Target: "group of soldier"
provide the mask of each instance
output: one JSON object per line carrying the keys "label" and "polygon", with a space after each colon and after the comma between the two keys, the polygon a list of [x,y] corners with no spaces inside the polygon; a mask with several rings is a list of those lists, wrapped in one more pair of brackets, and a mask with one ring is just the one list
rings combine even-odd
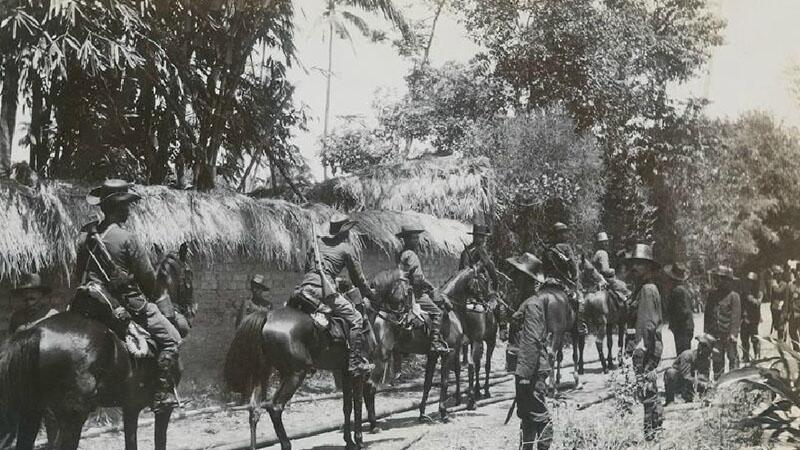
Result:
{"label": "group of soldier", "polygon": [[[712,272],[716,287],[707,294],[703,334],[695,336],[693,313],[694,295],[687,283],[689,271],[682,262],[663,266],[654,259],[651,246],[640,244],[617,256],[616,270],[609,259],[609,236],[603,232],[597,234],[590,274],[599,286],[623,298],[632,309],[627,352],[632,358],[644,411],[645,438],[655,438],[663,420],[656,371],[662,356],[662,325],[668,323],[674,337],[678,357],[664,376],[667,403],[677,394],[686,399],[708,385],[711,360],[715,376],[723,372],[726,358],[731,368],[739,365],[737,342],[740,332],[744,360],[749,361],[751,344],[755,358],[759,358],[758,333],[762,295],[765,290],[777,317],[784,311],[794,312],[792,299],[798,297],[800,279],[778,267],[768,271],[764,290],[755,273],[748,274],[746,282],[741,284],[730,267],[721,266]],[[182,336],[154,292],[155,274],[145,248],[126,224],[132,204],[141,199],[125,181],[109,180],[92,191],[86,201],[101,208],[104,218],[84,228],[79,242],[77,278],[110,302],[115,318],[134,320],[152,334],[158,348],[160,387],[154,408],[174,407],[174,390],[166,374],[175,363]],[[552,427],[545,400],[545,383],[553,356],[548,354],[547,306],[536,293],[545,288],[560,289],[577,300],[579,317],[581,310],[581,261],[572,246],[570,229],[565,223],[555,223],[552,238],[541,259],[529,253],[505,259],[518,298],[513,319],[519,328],[516,379],[518,415],[521,419],[522,445],[524,449],[548,449],[552,435]],[[345,215],[332,216],[327,234],[316,237],[309,252],[304,275],[288,302],[328,305],[334,315],[347,321],[350,353],[348,369],[354,372],[370,371],[364,335],[366,319],[360,305],[337,292],[335,281],[344,270],[362,297],[375,298],[377,294],[368,283],[349,233],[355,222]],[[441,335],[442,314],[450,307],[425,276],[418,251],[422,227],[404,225],[396,235],[403,242],[395,261],[410,280],[417,304],[431,316],[431,353],[446,353],[450,350]],[[12,317],[13,329],[29,326],[55,312],[38,301],[48,290],[35,274],[13,292],[25,300],[27,306]],[[459,268],[481,267],[491,290],[498,288],[498,273],[485,245],[490,229],[477,223],[471,233],[474,241],[462,252]],[[243,303],[236,322],[253,309],[269,307],[267,282],[259,275],[251,281],[253,298]],[[800,332],[797,321],[789,320],[789,333],[796,341]],[[698,342],[697,348],[690,348],[693,336]]]}

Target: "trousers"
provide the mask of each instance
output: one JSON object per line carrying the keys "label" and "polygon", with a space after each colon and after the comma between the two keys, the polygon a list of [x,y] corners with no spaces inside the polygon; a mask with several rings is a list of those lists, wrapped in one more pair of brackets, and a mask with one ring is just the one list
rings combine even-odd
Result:
{"label": "trousers", "polygon": [[548,450],[552,442],[553,434],[552,421],[545,401],[547,372],[541,372],[529,378],[515,376],[515,395],[517,402],[517,415],[520,419],[521,437],[520,447],[524,450]]}
{"label": "trousers", "polygon": [[737,344],[736,340],[727,335],[722,336],[714,336],[718,339],[715,348],[719,351],[712,354],[712,362],[715,379],[725,372],[725,363],[727,358],[729,370],[731,370],[739,367],[739,362]]}
{"label": "trousers", "polygon": [[351,302],[340,294],[331,295],[327,299],[323,298],[322,288],[311,285],[301,285],[298,289],[304,296],[318,300],[331,308],[334,315],[343,318],[351,328],[361,328],[363,325],[363,317]]}
{"label": "trousers", "polygon": [[691,329],[686,330],[682,329],[676,329],[672,330],[674,338],[676,350],[676,355],[680,355],[682,352],[691,348],[691,343],[693,336],[693,330]]}
{"label": "trousers", "polygon": [[751,359],[751,354],[750,349],[752,344],[752,351],[753,359],[760,359],[760,343],[757,330],[748,329],[747,327],[743,327],[741,333],[742,355],[743,362],[749,362]]}
{"label": "trousers", "polygon": [[141,310],[136,314],[132,315],[133,320],[146,329],[151,336],[159,351],[177,352],[182,342],[181,335],[175,327],[162,313],[156,304],[148,301]]}

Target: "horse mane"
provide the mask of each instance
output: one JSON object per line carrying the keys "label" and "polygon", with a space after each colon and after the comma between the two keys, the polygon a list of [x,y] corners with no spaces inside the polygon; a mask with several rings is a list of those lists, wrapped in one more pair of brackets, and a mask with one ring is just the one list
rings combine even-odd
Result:
{"label": "horse mane", "polygon": [[452,292],[461,281],[472,272],[474,271],[474,267],[468,267],[458,271],[447,279],[440,287],[440,291],[447,293]]}
{"label": "horse mane", "polygon": [[170,276],[171,273],[178,274],[179,272],[179,268],[182,263],[179,256],[177,252],[171,252],[166,254],[162,260],[157,264],[156,271],[157,278],[166,277]]}

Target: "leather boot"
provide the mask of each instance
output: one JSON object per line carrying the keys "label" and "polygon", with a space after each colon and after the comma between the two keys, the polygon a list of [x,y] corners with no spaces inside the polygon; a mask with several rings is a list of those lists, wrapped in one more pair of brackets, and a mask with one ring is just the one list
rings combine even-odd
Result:
{"label": "leather boot", "polygon": [[358,374],[369,373],[374,369],[374,365],[369,362],[367,358],[367,354],[366,343],[363,334],[363,328],[359,327],[352,327],[350,330],[350,337],[349,341],[350,347],[348,362],[348,371],[354,374]]}
{"label": "leather boot", "polygon": [[163,350],[158,354],[157,367],[157,390],[155,394],[152,408],[153,412],[159,412],[173,409],[179,404],[175,395],[175,379],[178,369],[178,356],[177,352],[169,350]]}
{"label": "leather boot", "polygon": [[523,450],[534,450],[533,444],[536,438],[537,432],[534,422],[531,419],[526,417],[521,419],[520,425],[521,431],[521,437],[520,448]]}
{"label": "leather boot", "polygon": [[435,314],[431,314],[431,331],[430,335],[431,339],[431,351],[435,353],[448,353],[450,350],[447,344],[443,339],[441,334],[442,320],[442,312]]}

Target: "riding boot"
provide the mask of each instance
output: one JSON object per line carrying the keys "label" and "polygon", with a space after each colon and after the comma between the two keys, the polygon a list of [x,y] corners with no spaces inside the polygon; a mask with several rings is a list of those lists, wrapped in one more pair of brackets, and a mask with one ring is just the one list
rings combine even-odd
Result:
{"label": "riding boot", "polygon": [[175,395],[175,379],[178,369],[178,353],[171,350],[163,350],[158,354],[157,367],[157,372],[158,379],[157,390],[154,396],[153,412],[159,412],[173,409],[179,404]]}
{"label": "riding boot", "polygon": [[441,332],[442,324],[442,311],[437,314],[431,314],[431,331],[430,335],[431,339],[431,351],[435,353],[448,353],[450,350],[446,342],[443,340]]}
{"label": "riding boot", "polygon": [[521,450],[534,450],[533,444],[536,439],[537,435],[535,423],[534,423],[531,418],[525,418],[521,419],[520,425],[521,429],[521,441],[520,446]]}
{"label": "riding boot", "polygon": [[371,372],[374,367],[367,359],[367,354],[366,343],[363,334],[363,328],[359,327],[352,327],[350,330],[350,346],[348,366],[348,371],[354,374],[367,373]]}

